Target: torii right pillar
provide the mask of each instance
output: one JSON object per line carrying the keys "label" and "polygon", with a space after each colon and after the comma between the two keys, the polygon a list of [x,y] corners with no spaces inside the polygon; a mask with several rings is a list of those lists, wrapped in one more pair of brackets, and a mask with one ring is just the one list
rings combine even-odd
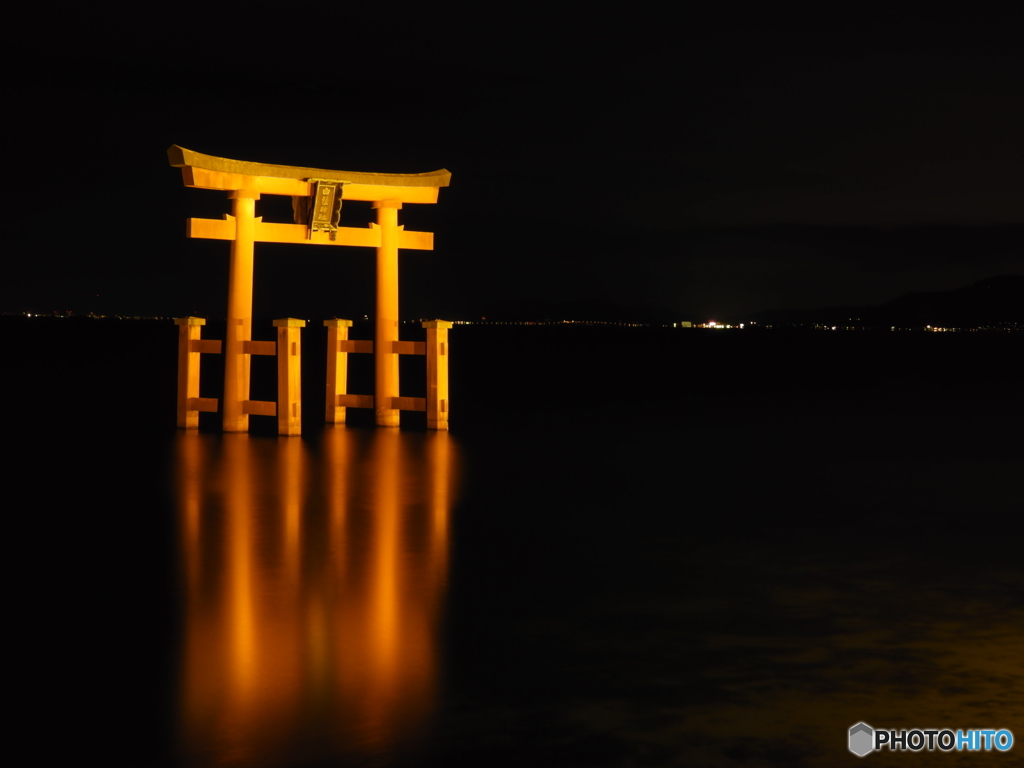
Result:
{"label": "torii right pillar", "polygon": [[398,281],[398,237],[399,233],[397,212],[403,204],[396,200],[382,200],[372,203],[377,212],[377,223],[380,230],[380,245],[377,249],[376,274],[376,302],[374,352],[375,361],[375,419],[378,426],[398,427],[400,423],[400,410],[394,406],[394,398],[399,397],[399,355],[395,345],[399,340]]}

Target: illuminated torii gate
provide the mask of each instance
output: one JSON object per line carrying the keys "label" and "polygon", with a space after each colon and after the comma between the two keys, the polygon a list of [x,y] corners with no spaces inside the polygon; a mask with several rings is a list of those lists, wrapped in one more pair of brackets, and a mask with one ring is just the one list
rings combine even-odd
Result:
{"label": "illuminated torii gate", "polygon": [[[208,156],[174,145],[167,150],[170,165],[181,168],[186,187],[227,191],[233,211],[222,220],[188,218],[187,237],[231,240],[223,411],[223,431],[247,432],[249,413],[249,384],[250,354],[261,352],[251,333],[254,242],[262,242],[373,247],[377,249],[375,338],[373,345],[375,360],[375,385],[373,405],[378,426],[399,426],[399,410],[399,379],[398,248],[433,250],[433,233],[405,231],[398,223],[397,211],[405,203],[436,203],[440,187],[449,185],[450,173],[444,170],[418,174],[361,173],[263,164]],[[255,215],[255,202],[263,194],[291,195],[295,223],[267,223]],[[377,222],[364,229],[338,226],[342,200],[370,201],[377,212]],[[439,409],[426,406],[430,428],[447,429],[447,393]],[[442,355],[447,353],[444,333],[450,324],[437,321],[430,324]],[[438,384],[428,380],[428,394]]]}

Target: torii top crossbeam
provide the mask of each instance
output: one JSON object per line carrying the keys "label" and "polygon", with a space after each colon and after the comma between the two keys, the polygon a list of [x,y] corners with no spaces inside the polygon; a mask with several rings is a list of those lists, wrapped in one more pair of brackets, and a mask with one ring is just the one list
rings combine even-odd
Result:
{"label": "torii top crossbeam", "polygon": [[266,164],[223,158],[202,154],[173,144],[166,152],[171,166],[181,167],[185,186],[229,191],[247,189],[268,194],[306,196],[310,194],[310,179],[321,179],[345,183],[345,199],[367,201],[390,199],[411,203],[436,203],[439,187],[449,186],[451,175],[446,169],[416,174],[393,174],[354,172]]}

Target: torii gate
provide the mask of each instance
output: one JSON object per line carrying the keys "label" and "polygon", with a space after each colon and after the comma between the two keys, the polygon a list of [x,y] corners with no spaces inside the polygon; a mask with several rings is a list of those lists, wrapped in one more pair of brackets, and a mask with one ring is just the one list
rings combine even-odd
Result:
{"label": "torii gate", "polygon": [[[405,203],[437,203],[439,188],[450,183],[447,169],[418,174],[363,173],[263,164],[208,156],[174,145],[167,150],[170,166],[180,167],[186,187],[227,191],[233,211],[222,220],[190,218],[187,222],[187,237],[231,240],[222,428],[228,432],[247,432],[249,414],[277,415],[281,434],[299,434],[298,385],[298,330],[305,322],[292,319],[274,321],[279,330],[279,344],[251,340],[254,242],[262,242],[373,247],[377,249],[375,339],[371,347],[375,357],[374,398],[344,394],[344,353],[370,351],[371,342],[347,341],[347,321],[325,321],[333,348],[329,349],[327,421],[344,421],[344,406],[374,407],[377,426],[399,426],[400,409],[427,410],[429,428],[447,429],[447,330],[452,324],[441,320],[424,323],[428,330],[428,343],[399,342],[398,284],[398,248],[433,250],[433,233],[405,231],[397,222],[397,211]],[[181,318],[179,365],[179,427],[196,427],[200,410],[217,410],[216,399],[198,397],[198,353],[219,351],[219,342],[199,340],[200,318]],[[279,361],[279,403],[249,401],[250,354],[276,354]],[[428,360],[428,398],[399,398],[399,353],[427,354]],[[263,194],[291,195],[295,223],[266,223],[255,215],[255,202]],[[364,229],[338,226],[342,200],[370,201],[377,212],[377,222]],[[288,365],[286,355],[297,357]],[[289,401],[288,414],[281,409]]]}

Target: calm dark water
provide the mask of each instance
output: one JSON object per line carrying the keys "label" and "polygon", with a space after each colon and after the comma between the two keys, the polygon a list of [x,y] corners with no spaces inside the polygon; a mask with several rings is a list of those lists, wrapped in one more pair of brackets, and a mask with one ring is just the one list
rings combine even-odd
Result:
{"label": "calm dark water", "polygon": [[[1021,336],[890,334],[763,334],[627,329],[457,327],[452,333],[452,432],[428,434],[413,418],[403,430],[319,426],[322,329],[305,336],[305,436],[280,440],[254,418],[252,435],[221,435],[212,415],[197,435],[173,430],[175,331],[168,323],[9,320],[0,329],[17,366],[5,375],[10,443],[19,449],[8,478],[12,560],[17,692],[29,738],[45,764],[97,756],[108,766],[808,766],[860,764],[846,749],[846,728],[860,720],[882,727],[1007,727],[1024,740],[1024,633],[1022,536]],[[870,754],[875,766],[932,762],[1024,764],[1020,744],[1007,754]],[[204,370],[206,394],[217,395],[215,364]],[[410,364],[404,394],[419,395]],[[353,371],[354,387],[369,391],[364,372]]]}

